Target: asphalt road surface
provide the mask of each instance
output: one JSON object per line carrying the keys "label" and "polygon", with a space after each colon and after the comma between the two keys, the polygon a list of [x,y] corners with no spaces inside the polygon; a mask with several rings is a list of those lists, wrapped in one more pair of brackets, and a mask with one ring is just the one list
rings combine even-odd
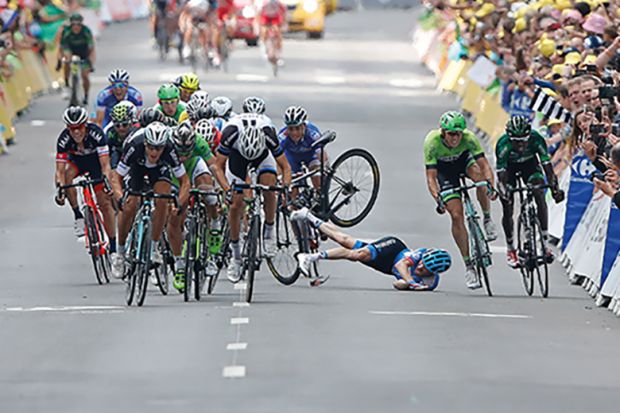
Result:
{"label": "asphalt road surface", "polygon": [[[224,279],[204,302],[183,303],[180,295],[161,297],[152,287],[144,308],[125,308],[123,285],[118,281],[98,287],[83,245],[74,239],[71,212],[53,205],[53,155],[64,103],[58,95],[39,98],[18,126],[17,146],[0,163],[0,411],[5,412],[336,412],[576,412],[609,410],[620,404],[619,355],[620,323],[606,311],[598,309],[579,287],[570,287],[559,265],[552,266],[550,299],[525,297],[519,275],[504,264],[503,239],[494,242],[495,264],[490,271],[496,297],[465,289],[462,263],[457,262],[434,293],[396,292],[389,280],[361,265],[349,263],[321,263],[331,281],[312,290],[303,279],[291,288],[278,285],[265,267],[258,275],[253,304],[239,307],[240,292]],[[413,247],[432,246],[447,248],[457,257],[446,216],[436,215],[423,178],[422,140],[444,110],[456,108],[453,98],[436,93],[432,77],[415,60],[409,40],[414,21],[414,11],[373,11],[330,16],[324,41],[310,41],[294,35],[284,43],[285,67],[276,81],[257,49],[239,45],[232,56],[230,73],[202,74],[203,84],[212,95],[228,95],[239,105],[244,96],[257,94],[268,100],[268,112],[278,124],[284,108],[293,103],[305,106],[316,125],[338,131],[338,140],[328,148],[332,157],[351,147],[364,147],[372,152],[380,164],[382,181],[378,201],[369,218],[350,231],[359,238],[375,239],[392,233]],[[115,25],[106,30],[99,44],[94,87],[103,88],[108,71],[119,66],[129,69],[132,81],[152,104],[158,85],[183,71],[175,62],[159,63],[149,41],[147,25],[144,21]],[[499,203],[493,205],[499,223]]]}

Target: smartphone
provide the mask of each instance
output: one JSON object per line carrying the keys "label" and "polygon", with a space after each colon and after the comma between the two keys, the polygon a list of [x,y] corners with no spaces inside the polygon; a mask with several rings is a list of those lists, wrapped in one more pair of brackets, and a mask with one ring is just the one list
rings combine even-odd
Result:
{"label": "smartphone", "polygon": [[596,170],[598,171],[593,172],[590,177],[590,179],[592,182],[595,178],[602,181],[605,181],[605,176],[603,172]]}
{"label": "smartphone", "polygon": [[599,135],[606,132],[606,129],[605,124],[591,124],[589,130],[590,134],[594,137],[594,135]]}
{"label": "smartphone", "polygon": [[595,65],[589,64],[584,66],[586,67],[585,68],[586,72],[595,73],[597,73],[598,69],[599,68]]}

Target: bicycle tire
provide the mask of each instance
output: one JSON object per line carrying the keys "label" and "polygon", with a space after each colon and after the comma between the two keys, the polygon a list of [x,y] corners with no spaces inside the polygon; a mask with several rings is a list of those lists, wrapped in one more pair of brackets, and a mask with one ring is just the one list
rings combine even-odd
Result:
{"label": "bicycle tire", "polygon": [[185,271],[184,276],[184,282],[183,297],[185,302],[188,302],[191,296],[192,284],[195,267],[195,253],[196,247],[195,243],[196,235],[196,225],[195,218],[192,218],[187,221],[188,225],[184,251],[185,255],[184,264]]}
{"label": "bicycle tire", "polygon": [[[540,291],[543,298],[547,298],[549,291],[548,268],[548,264],[546,260],[546,246],[542,231],[542,228],[540,223],[538,217],[533,217],[533,228],[531,241],[535,247],[536,264],[535,269],[539,284]],[[540,247],[540,256],[539,254],[538,247]]]}
{"label": "bicycle tire", "polygon": [[[492,297],[492,292],[486,267],[484,260],[486,253],[483,249],[482,243],[487,243],[477,220],[473,218],[469,220],[470,231],[469,235],[472,243],[475,254],[472,258],[474,262],[478,279],[484,286],[488,296]],[[488,251],[488,246],[485,250]]]}
{"label": "bicycle tire", "polygon": [[520,214],[517,223],[517,252],[519,260],[519,265],[523,283],[526,292],[529,297],[533,294],[534,286],[533,272],[530,267],[531,257],[532,256],[531,249],[525,241],[525,230],[527,226],[524,222],[524,218],[523,214]]}
{"label": "bicycle tire", "polygon": [[83,213],[86,232],[85,237],[89,254],[90,255],[94,270],[96,279],[99,285],[106,283],[104,277],[101,271],[101,267],[99,261],[99,256],[97,232],[96,224],[95,224],[92,211],[89,207],[85,206],[83,209]]}
{"label": "bicycle tire", "polygon": [[[329,215],[332,222],[336,225],[345,228],[351,227],[361,222],[370,212],[374,206],[378,195],[380,184],[380,171],[377,162],[370,152],[364,149],[358,148],[348,150],[341,154],[334,162],[328,175],[322,191],[327,191],[327,195],[330,208]],[[343,206],[338,207],[340,205],[349,205],[356,193],[361,192],[355,183],[343,179],[338,176],[339,167],[343,166],[346,161],[358,157],[369,166],[369,170],[372,176],[373,186],[365,206],[355,215],[348,219],[339,214]],[[352,195],[347,197],[345,204],[336,203],[340,194],[344,192],[346,193],[355,191]],[[334,183],[339,186],[332,189]],[[356,177],[359,169],[357,167]],[[337,207],[335,211],[331,209]]]}
{"label": "bicycle tire", "polygon": [[206,277],[206,268],[209,257],[208,252],[208,245],[206,231],[209,229],[202,216],[199,222],[197,234],[195,270],[194,271],[195,275],[194,284],[194,297],[196,301],[201,301],[202,291]]}
{"label": "bicycle tire", "polygon": [[70,78],[71,86],[70,106],[78,106],[80,105],[78,93],[79,93],[78,88],[79,90],[79,80],[77,75],[76,74],[72,74]]}
{"label": "bicycle tire", "polygon": [[143,241],[141,246],[139,267],[136,273],[138,276],[136,282],[137,294],[137,306],[143,306],[145,299],[149,280],[151,259],[151,246],[152,242],[151,235],[151,229],[150,222],[146,222],[143,228]]}
{"label": "bicycle tire", "polygon": [[257,252],[260,232],[259,229],[259,218],[255,216],[252,221],[246,242],[248,249],[244,248],[246,263],[246,267],[247,275],[246,279],[245,300],[248,304],[252,301],[253,291],[254,289],[255,273],[257,269]]}
{"label": "bicycle tire", "polygon": [[108,252],[105,248],[107,235],[103,223],[103,219],[100,212],[96,216],[96,224],[98,231],[98,241],[100,246],[100,252],[102,253],[100,256],[100,264],[105,283],[109,283],[110,279],[109,275],[111,272],[111,268],[110,257]]}
{"label": "bicycle tire", "polygon": [[[275,226],[277,251],[274,257],[268,257],[266,261],[267,265],[275,279],[282,284],[288,286],[294,284],[300,276],[300,270],[294,255],[289,252],[289,247],[293,245],[297,245],[297,252],[305,252],[301,247],[301,237],[297,236],[285,205],[284,206],[279,199],[279,204],[276,211]],[[292,273],[289,267],[285,270],[277,266],[278,258],[285,259],[293,257],[292,264]]]}
{"label": "bicycle tire", "polygon": [[174,271],[174,261],[170,252],[170,247],[164,231],[159,245],[160,251],[162,258],[162,264],[155,266],[154,270],[157,281],[157,286],[162,295],[166,296],[169,292],[169,274]]}
{"label": "bicycle tire", "polygon": [[[137,225],[135,222],[128,237],[129,241],[129,255],[130,259],[129,265],[129,269],[126,270],[126,276],[127,280],[126,287],[126,302],[128,306],[132,305],[133,301],[135,297],[136,281],[136,265],[135,260],[137,253],[137,238],[136,240]],[[140,220],[140,217],[135,218]]]}

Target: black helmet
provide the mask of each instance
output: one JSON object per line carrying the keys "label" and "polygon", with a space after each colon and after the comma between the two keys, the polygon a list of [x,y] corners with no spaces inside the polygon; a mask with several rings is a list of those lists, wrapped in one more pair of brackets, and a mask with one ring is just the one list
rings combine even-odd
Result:
{"label": "black helmet", "polygon": [[63,120],[67,126],[73,126],[85,124],[88,120],[88,112],[83,108],[79,106],[71,106],[66,109],[63,115]]}
{"label": "black helmet", "polygon": [[164,122],[165,117],[163,113],[155,108],[150,107],[143,110],[140,115],[140,119],[139,119],[141,127],[145,127],[154,122]]}

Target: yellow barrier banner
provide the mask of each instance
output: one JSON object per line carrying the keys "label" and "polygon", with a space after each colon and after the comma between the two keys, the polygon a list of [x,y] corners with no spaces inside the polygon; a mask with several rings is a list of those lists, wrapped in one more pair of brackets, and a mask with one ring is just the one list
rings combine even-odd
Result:
{"label": "yellow barrier banner", "polygon": [[439,83],[438,87],[442,90],[450,92],[454,92],[456,88],[458,80],[465,72],[465,68],[467,67],[467,62],[464,60],[460,60],[456,61],[450,61]]}
{"label": "yellow barrier banner", "polygon": [[474,116],[476,116],[480,110],[480,104],[484,93],[483,89],[474,82],[468,81],[464,91],[462,106],[463,110],[464,110],[470,113]]}
{"label": "yellow barrier banner", "polygon": [[30,83],[32,94],[38,94],[44,91],[46,88],[45,80],[40,69],[39,57],[31,50],[25,50],[20,52],[20,58],[24,64],[24,67]]}

